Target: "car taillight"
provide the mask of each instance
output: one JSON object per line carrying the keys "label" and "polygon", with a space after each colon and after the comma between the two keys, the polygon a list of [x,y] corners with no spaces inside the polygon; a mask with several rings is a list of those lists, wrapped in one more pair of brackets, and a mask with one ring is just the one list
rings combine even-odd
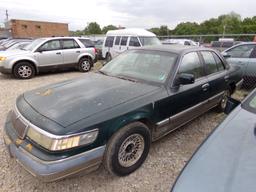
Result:
{"label": "car taillight", "polygon": [[93,48],[94,52],[95,55],[97,52],[96,48]]}

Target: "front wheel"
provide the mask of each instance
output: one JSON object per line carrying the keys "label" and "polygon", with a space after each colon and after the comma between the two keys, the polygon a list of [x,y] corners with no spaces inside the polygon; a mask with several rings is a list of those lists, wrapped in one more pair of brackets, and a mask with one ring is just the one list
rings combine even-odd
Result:
{"label": "front wheel", "polygon": [[147,126],[140,122],[135,122],[125,126],[122,128],[112,136],[107,146],[107,149],[105,153],[104,160],[104,166],[111,174],[121,176],[125,176],[133,172],[141,166],[145,160],[148,154],[151,142],[151,135],[149,130]]}
{"label": "front wheel", "polygon": [[32,78],[35,74],[35,69],[33,65],[31,63],[27,62],[23,61],[25,62],[20,62],[14,66],[13,70],[13,74],[16,78],[23,79],[28,79]]}
{"label": "front wheel", "polygon": [[91,70],[92,64],[91,60],[88,58],[84,58],[80,59],[80,60],[78,64],[78,68],[80,72],[89,72]]}

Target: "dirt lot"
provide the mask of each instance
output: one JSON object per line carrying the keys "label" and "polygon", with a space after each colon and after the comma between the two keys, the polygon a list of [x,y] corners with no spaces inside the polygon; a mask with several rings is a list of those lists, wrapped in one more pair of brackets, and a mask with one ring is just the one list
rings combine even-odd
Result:
{"label": "dirt lot", "polygon": [[[16,163],[14,159],[10,159],[6,152],[2,138],[2,129],[5,119],[7,113],[14,105],[16,97],[23,92],[37,87],[56,82],[73,78],[82,75],[87,75],[77,72],[66,72],[62,73],[53,73],[49,75],[41,75],[29,80],[17,80],[5,75],[0,74],[0,163],[0,191],[75,191],[107,191],[111,192],[120,191],[169,191],[175,179],[184,165],[199,145],[214,128],[224,119],[224,115],[211,111],[198,118],[187,125],[172,133],[157,142],[153,143],[148,158],[141,168],[134,173],[126,177],[114,177],[109,175],[102,167],[98,170],[88,175],[64,180],[52,183],[43,183],[36,179],[25,171],[21,166]],[[239,92],[236,96],[242,98],[244,93]]]}

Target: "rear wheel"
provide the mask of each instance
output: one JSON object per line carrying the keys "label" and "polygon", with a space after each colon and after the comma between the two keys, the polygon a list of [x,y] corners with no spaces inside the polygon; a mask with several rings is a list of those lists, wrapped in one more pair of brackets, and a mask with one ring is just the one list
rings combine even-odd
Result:
{"label": "rear wheel", "polygon": [[108,53],[106,57],[106,62],[108,62],[112,60],[112,57],[110,53]]}
{"label": "rear wheel", "polygon": [[134,122],[122,128],[112,136],[107,146],[107,149],[105,153],[104,160],[104,165],[107,170],[112,174],[120,176],[124,176],[129,174],[133,172],[141,166],[145,160],[148,154],[150,146],[151,141],[150,132],[147,126],[142,123],[138,122]]}
{"label": "rear wheel", "polygon": [[13,69],[13,74],[16,78],[23,79],[28,79],[32,78],[35,74],[35,69],[33,65],[31,63],[27,62],[23,61],[25,62],[21,62],[15,65]]}
{"label": "rear wheel", "polygon": [[226,90],[223,95],[220,102],[216,108],[218,112],[224,112],[225,109],[227,104],[228,98],[229,97],[231,96],[231,91],[230,90]]}
{"label": "rear wheel", "polygon": [[78,64],[78,68],[80,72],[86,72],[90,71],[92,66],[92,62],[91,59],[87,58],[84,58],[80,59],[80,60]]}

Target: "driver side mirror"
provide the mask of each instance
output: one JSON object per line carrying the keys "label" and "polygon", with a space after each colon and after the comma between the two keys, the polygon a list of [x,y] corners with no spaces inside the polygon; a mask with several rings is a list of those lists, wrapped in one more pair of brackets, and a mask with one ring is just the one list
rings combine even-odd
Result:
{"label": "driver side mirror", "polygon": [[178,76],[177,83],[181,85],[193,84],[195,82],[195,78],[193,74],[182,73]]}

